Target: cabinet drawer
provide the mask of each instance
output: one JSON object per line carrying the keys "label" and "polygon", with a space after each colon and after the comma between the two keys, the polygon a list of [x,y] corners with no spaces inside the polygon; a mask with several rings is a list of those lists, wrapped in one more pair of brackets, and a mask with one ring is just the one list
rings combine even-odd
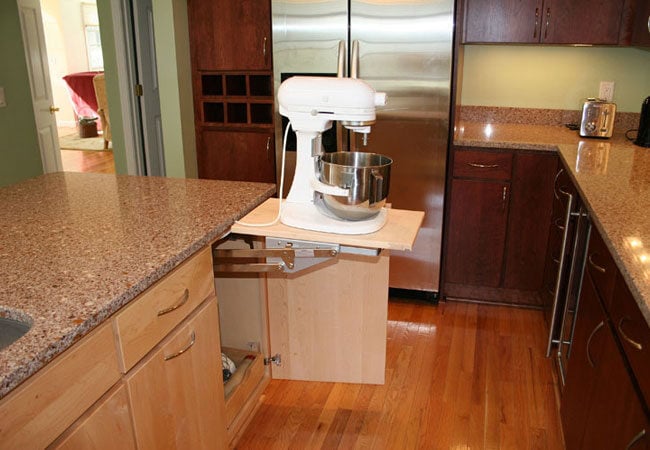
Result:
{"label": "cabinet drawer", "polygon": [[493,152],[466,150],[456,150],[454,154],[453,177],[461,177],[502,180],[507,180],[511,178],[513,154],[508,152]]}
{"label": "cabinet drawer", "polygon": [[606,246],[597,230],[592,228],[588,249],[586,267],[591,276],[596,288],[606,307],[609,307],[616,277],[618,271],[612,258]]}
{"label": "cabinet drawer", "polygon": [[638,306],[621,275],[619,275],[616,280],[610,311],[610,317],[623,348],[641,388],[644,397],[646,402],[650,401],[650,329]]}
{"label": "cabinet drawer", "polygon": [[124,374],[130,369],[199,304],[214,292],[212,261],[210,248],[206,247],[177,268],[142,294],[121,312],[116,315],[114,323],[121,359],[122,370]]}
{"label": "cabinet drawer", "polygon": [[0,402],[0,449],[11,449],[43,448],[50,443],[73,423],[120,378],[112,331],[110,325],[103,325],[61,355],[16,389]]}

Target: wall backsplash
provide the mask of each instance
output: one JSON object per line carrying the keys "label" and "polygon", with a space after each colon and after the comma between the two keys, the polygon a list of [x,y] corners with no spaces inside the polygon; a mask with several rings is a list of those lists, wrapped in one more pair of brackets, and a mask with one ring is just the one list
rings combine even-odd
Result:
{"label": "wall backsplash", "polygon": [[465,105],[574,110],[580,109],[585,98],[598,95],[600,81],[615,81],[614,101],[621,112],[639,112],[642,100],[650,94],[650,52],[634,48],[503,45],[465,45],[461,104]]}

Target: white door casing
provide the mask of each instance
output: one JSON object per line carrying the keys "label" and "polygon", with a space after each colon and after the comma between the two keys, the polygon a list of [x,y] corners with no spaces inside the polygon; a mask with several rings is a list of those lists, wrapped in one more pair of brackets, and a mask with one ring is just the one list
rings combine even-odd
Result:
{"label": "white door casing", "polygon": [[147,175],[158,176],[165,176],[165,172],[162,125],[156,57],[153,10],[151,0],[139,0],[133,4],[134,28],[138,82],[142,87],[142,95],[139,96],[142,134],[146,164]]}
{"label": "white door casing", "polygon": [[33,105],[38,141],[44,173],[62,171],[62,167],[55,114],[56,109],[53,104],[53,100],[41,12],[39,0],[17,0],[19,11],[20,21]]}

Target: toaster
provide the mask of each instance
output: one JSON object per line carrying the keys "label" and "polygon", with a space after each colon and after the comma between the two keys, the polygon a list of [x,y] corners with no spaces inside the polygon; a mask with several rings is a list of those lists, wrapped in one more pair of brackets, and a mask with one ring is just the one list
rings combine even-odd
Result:
{"label": "toaster", "polygon": [[582,113],[582,117],[579,136],[586,137],[591,137],[608,138],[612,136],[614,124],[614,120],[616,111],[616,104],[608,102],[604,100],[596,98],[588,98],[583,105]]}

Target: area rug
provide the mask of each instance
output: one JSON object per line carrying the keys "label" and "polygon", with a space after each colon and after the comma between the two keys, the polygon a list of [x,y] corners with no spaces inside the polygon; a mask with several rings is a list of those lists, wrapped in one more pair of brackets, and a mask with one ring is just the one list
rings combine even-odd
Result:
{"label": "area rug", "polygon": [[[60,149],[75,150],[83,150],[104,151],[104,141],[102,136],[87,138],[80,138],[77,132],[67,135],[59,136]],[[108,151],[112,150],[110,142]]]}

